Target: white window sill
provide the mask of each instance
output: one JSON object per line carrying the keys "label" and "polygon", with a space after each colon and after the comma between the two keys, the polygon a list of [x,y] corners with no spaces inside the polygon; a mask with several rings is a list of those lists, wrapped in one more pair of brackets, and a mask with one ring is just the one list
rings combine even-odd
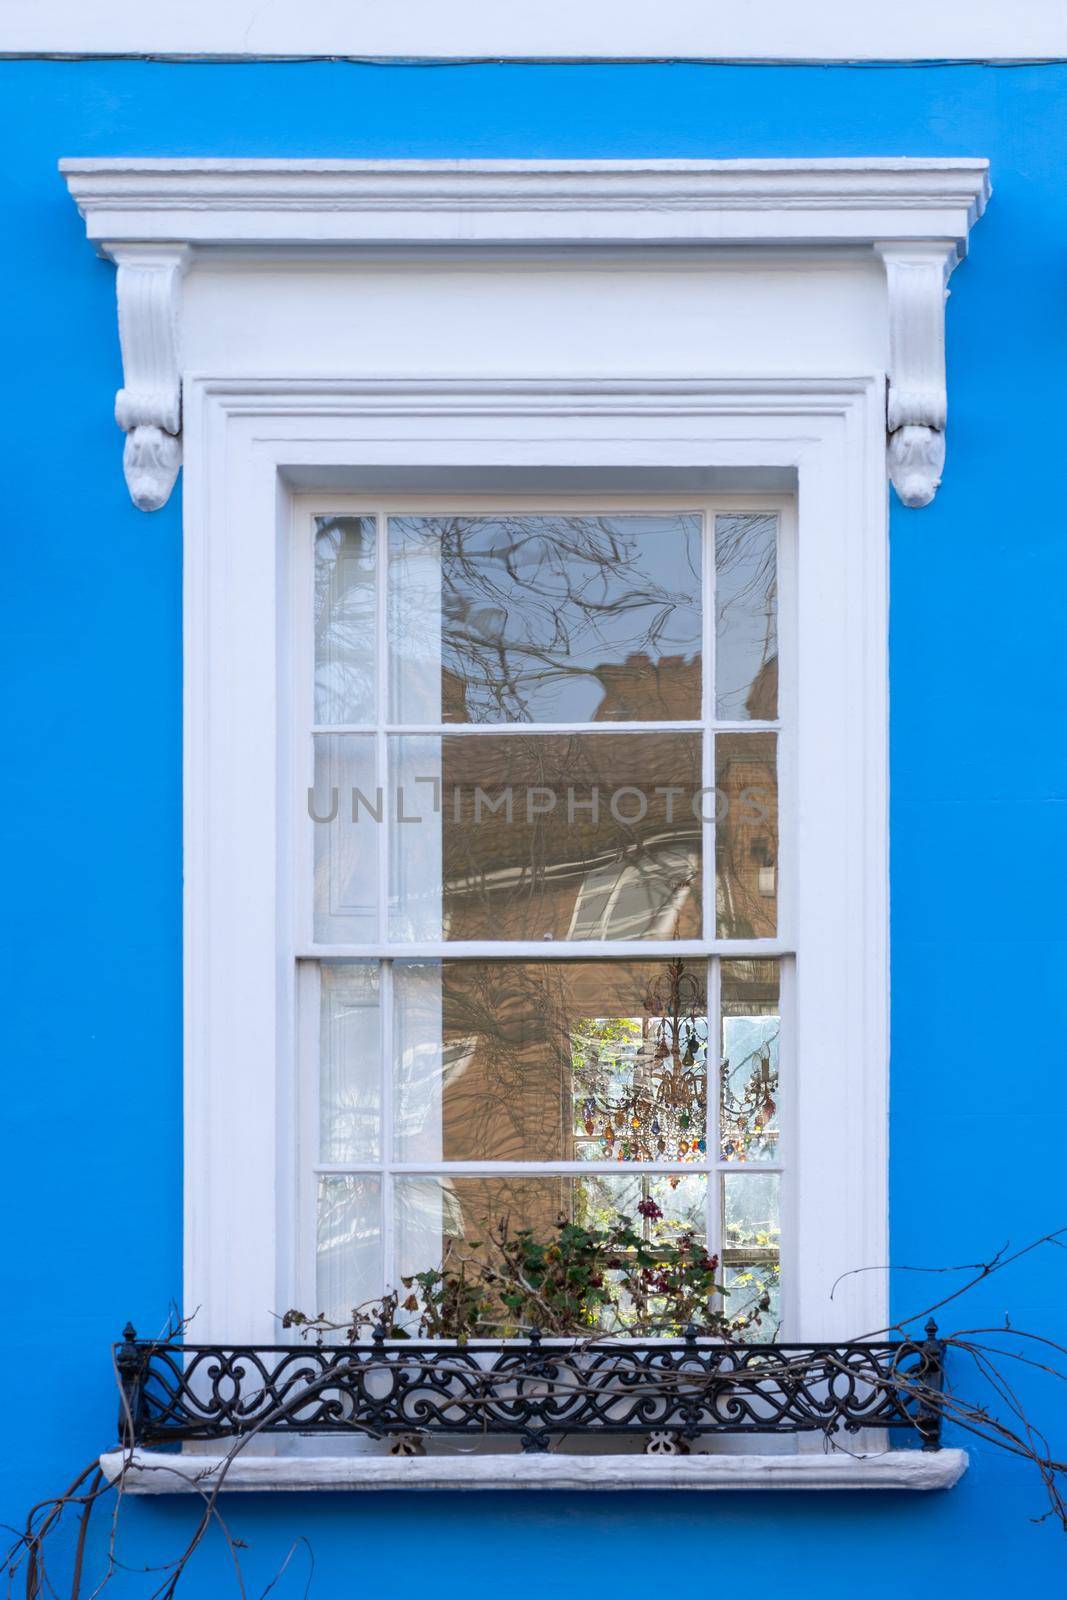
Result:
{"label": "white window sill", "polygon": [[[967,1469],[968,1457],[960,1448],[933,1451],[899,1450],[864,1456],[844,1453],[781,1455],[625,1455],[513,1454],[421,1457],[337,1456],[278,1457],[238,1454],[225,1474],[225,1491],[270,1491],[419,1489],[424,1490],[619,1490],[642,1489],[735,1490],[934,1490],[952,1487]],[[113,1482],[124,1469],[124,1490],[138,1494],[199,1493],[211,1488],[225,1456],[114,1451],[99,1458],[107,1478]]]}

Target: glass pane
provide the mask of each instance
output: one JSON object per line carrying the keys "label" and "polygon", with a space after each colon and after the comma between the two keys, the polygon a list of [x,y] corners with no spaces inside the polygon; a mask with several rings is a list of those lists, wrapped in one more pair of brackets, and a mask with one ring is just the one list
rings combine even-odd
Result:
{"label": "glass pane", "polygon": [[[527,736],[497,735],[390,740],[393,774],[406,774],[401,796],[409,824],[396,828],[389,929],[394,939],[504,940],[692,938],[701,937],[701,735],[690,733],[652,733]],[[434,840],[439,841],[439,875],[434,878]],[[427,780],[440,772],[439,796]]]}
{"label": "glass pane", "polygon": [[721,733],[715,739],[716,773],[716,826],[717,937],[733,939],[772,937],[777,931],[778,841],[777,736],[772,733]]}
{"label": "glass pane", "polygon": [[[539,1241],[550,1242],[560,1219],[595,1229],[608,1229],[618,1216],[624,1215],[650,1239],[673,1239],[686,1230],[703,1239],[707,1177],[696,1173],[672,1176],[578,1177],[505,1177],[397,1178],[396,1183],[396,1238],[398,1274],[405,1276],[441,1265],[446,1249],[463,1254],[481,1244],[481,1256],[504,1225],[511,1234],[529,1228]],[[651,1199],[650,1216],[640,1214],[637,1207]]]}
{"label": "glass pane", "polygon": [[389,853],[390,894],[388,911],[389,939],[403,941],[440,942],[445,936],[443,926],[442,866],[443,832],[442,740],[435,736],[410,736],[389,739],[390,789],[392,805]]}
{"label": "glass pane", "polygon": [[777,516],[770,514],[716,516],[715,523],[716,567],[716,715],[723,720],[773,720],[777,714],[778,664],[777,599]]}
{"label": "glass pane", "polygon": [[354,1309],[379,1296],[382,1291],[381,1233],[380,1221],[381,1207],[379,1179],[368,1176],[324,1176],[319,1178],[317,1228],[317,1310],[336,1320],[346,1320]]}
{"label": "glass pane", "polygon": [[372,517],[316,518],[315,583],[315,720],[319,723],[373,723],[376,714],[375,647],[376,527]]}
{"label": "glass pane", "polygon": [[378,1160],[380,1144],[379,1123],[380,1112],[379,975],[376,963],[339,963],[320,966],[320,1158],[325,1162],[340,1163]]}
{"label": "glass pane", "polygon": [[509,515],[389,519],[392,719],[409,723],[575,722],[693,720],[701,715],[701,515],[575,515],[515,514]]}
{"label": "glass pane", "polygon": [[377,929],[377,831],[384,814],[382,797],[377,791],[375,775],[375,741],[373,735],[317,735],[315,739],[315,785],[308,806],[313,819],[314,851],[314,933],[317,941],[350,943],[375,940]]}
{"label": "glass pane", "polygon": [[395,1119],[398,1159],[411,1162],[581,1160],[632,1162],[702,1162],[706,1156],[707,1031],[705,962],[538,961],[398,963],[395,968]]}
{"label": "glass pane", "polygon": [[724,1286],[730,1291],[725,1300],[725,1311],[731,1316],[741,1315],[758,1307],[765,1294],[770,1302],[757,1327],[750,1331],[750,1337],[761,1340],[773,1339],[780,1323],[780,1241],[779,1174],[737,1171],[722,1174]]}
{"label": "glass pane", "polygon": [[729,960],[721,964],[721,1024],[720,1123],[723,1159],[738,1161],[773,1160],[777,1158],[779,1135],[779,1039],[780,1035],[779,966],[776,961]]}

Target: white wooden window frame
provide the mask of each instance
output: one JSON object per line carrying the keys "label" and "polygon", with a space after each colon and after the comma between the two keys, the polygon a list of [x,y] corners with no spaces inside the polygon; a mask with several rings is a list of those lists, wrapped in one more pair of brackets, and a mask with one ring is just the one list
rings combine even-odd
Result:
{"label": "white wooden window frame", "polygon": [[546,485],[560,468],[612,471],[639,462],[657,479],[696,468],[784,469],[797,474],[794,859],[799,863],[789,935],[773,947],[799,950],[793,1020],[797,1076],[791,1136],[796,1175],[787,1216],[797,1239],[791,1321],[803,1339],[843,1339],[878,1330],[886,1320],[884,1283],[880,1273],[842,1274],[886,1260],[886,937],[886,521],[879,384],[866,379],[805,386],[703,384],[540,386],[515,383],[413,385],[244,385],[193,378],[186,388],[185,717],[186,853],[186,1304],[197,1307],[200,1337],[249,1342],[271,1339],[297,1277],[293,1226],[297,954],[294,890],[298,875],[292,810],[300,792],[287,731],[294,724],[291,622],[294,506],[286,482],[319,471],[526,466],[533,444]]}
{"label": "white wooden window frame", "polygon": [[[725,1173],[770,1172],[780,1177],[782,1287],[780,1339],[793,1338],[797,1240],[791,1224],[793,1164],[790,1158],[795,1072],[792,1044],[795,944],[791,937],[796,863],[793,837],[794,797],[796,521],[793,497],[736,494],[717,496],[532,495],[509,497],[293,495],[289,635],[281,647],[297,699],[290,725],[278,734],[291,745],[293,847],[296,864],[294,954],[297,961],[298,1099],[295,1134],[298,1199],[288,1222],[294,1275],[285,1304],[320,1308],[315,1276],[317,1181],[320,1175],[370,1175],[380,1180],[384,1287],[396,1287],[393,1184],[397,1177],[592,1175],[647,1177],[668,1173],[706,1176],[707,1247],[721,1256],[722,1177]],[[704,793],[715,785],[714,742],[717,733],[775,733],[778,789],[777,932],[775,938],[727,939],[713,936],[716,917],[715,821],[706,816],[702,828],[702,936],[696,940],[620,939],[414,942],[388,938],[390,791],[387,783],[384,822],[378,835],[377,916],[380,938],[360,943],[334,944],[315,939],[312,882],[314,827],[306,798],[314,782],[313,735],[543,736],[559,733],[593,737],[666,731],[702,735]],[[702,717],[680,721],[410,724],[388,717],[386,700],[390,666],[386,639],[388,553],[386,527],[390,517],[672,513],[701,517]],[[707,1150],[702,1161],[655,1161],[624,1167],[610,1160],[525,1160],[403,1161],[394,1152],[392,1021],[393,963],[404,960],[667,960],[682,956],[707,961],[708,1053]],[[381,714],[373,721],[343,725],[313,721],[314,641],[314,541],[316,518],[365,516],[376,521],[376,695]],[[722,718],[716,714],[715,518],[730,513],[775,514],[779,675],[778,715],[772,720]],[[772,1160],[721,1161],[717,1075],[711,1069],[720,1036],[720,961],[747,957],[778,957],[782,1025],[779,1101],[783,1118],[778,1153]],[[320,1098],[319,975],[323,961],[370,961],[380,966],[380,1159],[330,1162],[320,1156]],[[419,811],[419,801],[412,795],[404,810]],[[379,778],[386,758],[378,751]]]}

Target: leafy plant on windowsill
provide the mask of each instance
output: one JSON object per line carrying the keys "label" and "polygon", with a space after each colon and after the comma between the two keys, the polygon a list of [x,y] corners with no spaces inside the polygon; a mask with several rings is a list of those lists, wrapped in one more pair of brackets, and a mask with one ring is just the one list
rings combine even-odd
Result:
{"label": "leafy plant on windowsill", "polygon": [[[473,1337],[519,1337],[535,1328],[542,1334],[578,1337],[635,1333],[677,1335],[692,1327],[701,1335],[737,1341],[770,1310],[765,1290],[735,1316],[717,1308],[726,1292],[717,1279],[719,1261],[692,1232],[682,1231],[673,1239],[648,1239],[629,1216],[617,1215],[606,1228],[588,1227],[560,1218],[547,1241],[527,1228],[513,1231],[506,1216],[491,1228],[487,1241],[471,1241],[463,1248],[451,1241],[440,1266],[404,1278],[405,1299],[395,1292],[353,1309],[346,1323],[289,1309],[282,1325],[315,1334],[343,1332],[351,1344],[380,1329],[388,1338],[446,1338],[462,1343]],[[655,1201],[648,1197],[636,1207],[644,1221],[655,1225],[664,1215]]]}

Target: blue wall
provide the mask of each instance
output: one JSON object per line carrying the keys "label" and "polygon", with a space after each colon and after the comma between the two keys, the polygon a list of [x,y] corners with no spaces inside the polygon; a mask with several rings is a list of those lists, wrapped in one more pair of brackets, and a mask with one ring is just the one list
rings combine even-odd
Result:
{"label": "blue wall", "polygon": [[[0,64],[0,203],[8,241],[0,261],[6,533],[3,570],[5,748],[15,751],[0,797],[8,896],[6,1158],[0,1165],[5,1221],[0,1520],[13,1521],[114,1436],[107,1345],[127,1316],[153,1329],[180,1293],[180,502],[146,518],[127,500],[111,406],[119,378],[112,268],[96,260],[54,165],[59,155],[502,156],[984,155],[992,160],[995,198],[954,281],[948,325],[951,411],[947,482],[929,510],[892,509],[893,1261],[917,1266],[977,1261],[1067,1221],[1061,1173],[1067,1136],[1062,995],[1067,769],[1062,644],[1067,554],[1060,507],[1067,349],[1067,68],[407,67],[10,63]],[[1027,1520],[1044,1505],[1029,1471],[985,1450],[951,1495],[824,1497],[344,1497],[230,1501],[255,1595],[295,1540],[306,1535],[317,1564],[312,1594],[328,1598],[389,1587],[469,1600],[507,1588],[577,1597],[593,1588],[746,1587],[799,1596],[987,1596],[1022,1576],[1031,1588],[1053,1582],[1067,1555],[1063,1532]],[[947,1328],[1001,1321],[1063,1335],[1066,1258],[1046,1249],[944,1315]],[[127,1511],[124,1556],[136,1566],[174,1553],[192,1523],[188,1503],[138,1504]],[[188,1592],[203,1600],[236,1591],[218,1543],[200,1559]],[[894,1274],[897,1313],[919,1307],[956,1280]],[[302,1595],[309,1557],[301,1550],[276,1593]],[[1040,1413],[1063,1443],[1065,1414],[1039,1383]],[[117,1592],[147,1595],[153,1584],[131,1575]]]}

